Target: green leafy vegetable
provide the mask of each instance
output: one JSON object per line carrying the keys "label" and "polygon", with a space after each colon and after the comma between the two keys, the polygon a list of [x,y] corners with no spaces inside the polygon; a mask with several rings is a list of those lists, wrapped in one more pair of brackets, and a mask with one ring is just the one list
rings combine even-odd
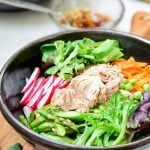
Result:
{"label": "green leafy vegetable", "polygon": [[98,42],[93,41],[93,40],[88,38],[84,38],[84,39],[71,42],[70,41],[66,42],[59,40],[60,41],[55,41],[54,44],[46,44],[42,46],[41,47],[42,55],[43,53],[42,60],[44,63],[49,62],[53,64],[54,65],[47,70],[46,69],[45,75],[48,75],[57,74],[61,77],[65,79],[70,79],[75,74],[80,71],[84,70],[87,65],[92,64],[103,63],[107,63],[115,60],[123,56],[123,52],[122,54],[121,49],[119,46],[119,42],[116,40],[112,40],[108,39],[104,41]]}
{"label": "green leafy vegetable", "polygon": [[[20,116],[20,119],[23,124],[37,132],[49,138],[63,142],[66,142],[72,144],[91,146],[109,146],[121,144],[126,143],[131,140],[129,132],[127,126],[127,124],[132,115],[135,111],[139,105],[140,101],[136,100],[130,100],[125,97],[122,93],[118,92],[113,94],[110,98],[105,104],[106,105],[101,105],[91,109],[88,113],[73,111],[63,111],[60,107],[52,105],[48,105],[36,110],[30,114],[29,119],[30,120],[26,119],[22,116]],[[33,121],[33,114],[38,115]]]}

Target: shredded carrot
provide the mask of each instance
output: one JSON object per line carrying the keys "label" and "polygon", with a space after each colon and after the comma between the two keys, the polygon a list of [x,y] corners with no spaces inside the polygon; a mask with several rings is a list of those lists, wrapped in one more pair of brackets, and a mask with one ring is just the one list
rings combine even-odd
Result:
{"label": "shredded carrot", "polygon": [[136,91],[143,91],[143,88],[144,84],[150,84],[150,65],[146,63],[142,62],[138,62],[132,57],[131,57],[127,60],[123,58],[121,58],[115,61],[113,64],[118,66],[122,71],[122,73],[125,75],[123,76],[129,80],[135,78],[133,79],[137,79],[137,81],[133,88],[134,93]]}

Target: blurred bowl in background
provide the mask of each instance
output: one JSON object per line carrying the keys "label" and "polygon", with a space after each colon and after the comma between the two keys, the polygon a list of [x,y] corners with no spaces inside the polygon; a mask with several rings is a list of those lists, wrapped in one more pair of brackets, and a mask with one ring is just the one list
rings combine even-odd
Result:
{"label": "blurred bowl in background", "polygon": [[[106,15],[111,18],[111,22],[107,24],[107,23],[102,26],[96,27],[95,28],[111,29],[112,28],[116,27],[123,17],[125,10],[125,8],[122,0],[86,0],[52,0],[48,3],[50,3],[49,7],[55,11],[57,12],[61,12],[65,17],[69,12],[71,12],[77,9],[90,9],[100,13]],[[52,17],[56,22],[58,25],[66,29],[77,29],[77,28],[70,26],[68,26],[61,24],[60,23],[61,18],[60,18],[57,16],[53,17]]]}

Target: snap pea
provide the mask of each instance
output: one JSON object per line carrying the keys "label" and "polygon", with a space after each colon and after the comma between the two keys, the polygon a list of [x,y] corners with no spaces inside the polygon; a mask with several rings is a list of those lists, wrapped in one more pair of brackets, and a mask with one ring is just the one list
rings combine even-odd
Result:
{"label": "snap pea", "polygon": [[26,118],[22,115],[20,115],[19,118],[20,122],[22,122],[26,127],[30,128],[30,126]]}
{"label": "snap pea", "polygon": [[66,142],[70,144],[74,144],[74,141],[68,137],[66,136],[62,136],[62,137],[50,134],[46,133],[42,133],[40,134],[48,138],[62,142]]}
{"label": "snap pea", "polygon": [[37,113],[44,117],[48,119],[53,120],[55,119],[54,115],[53,115],[50,113],[40,109],[36,111]]}
{"label": "snap pea", "polygon": [[65,136],[66,134],[66,128],[62,125],[58,124],[54,124],[56,125],[52,128],[52,130],[56,135],[61,136]]}
{"label": "snap pea", "polygon": [[31,112],[30,116],[28,118],[28,123],[31,124],[34,120],[34,115],[35,115],[34,111],[32,112]]}
{"label": "snap pea", "polygon": [[54,121],[56,122],[63,125],[68,127],[76,131],[78,131],[78,127],[75,123],[68,119],[60,118],[58,118]]}
{"label": "snap pea", "polygon": [[33,129],[34,128],[43,123],[46,119],[45,117],[41,116],[37,117],[30,125]]}
{"label": "snap pea", "polygon": [[52,130],[52,128],[56,125],[52,122],[45,122],[41,124],[35,128],[33,128],[33,130],[39,133],[40,132],[47,132]]}
{"label": "snap pea", "polygon": [[65,112],[59,112],[55,113],[56,115],[56,116],[60,117],[65,118],[76,121],[83,121],[86,116],[86,114],[81,112],[71,111],[67,111]]}
{"label": "snap pea", "polygon": [[77,132],[71,128],[67,127],[65,127],[66,129],[66,135],[67,135]]}
{"label": "snap pea", "polygon": [[47,110],[51,109],[52,105],[50,104],[45,106],[44,106],[37,110]]}

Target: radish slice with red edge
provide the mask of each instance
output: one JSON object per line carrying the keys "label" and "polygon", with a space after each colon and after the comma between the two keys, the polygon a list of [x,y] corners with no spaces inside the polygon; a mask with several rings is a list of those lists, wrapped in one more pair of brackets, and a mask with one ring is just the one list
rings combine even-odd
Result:
{"label": "radish slice with red edge", "polygon": [[42,77],[38,79],[37,82],[36,86],[35,86],[30,98],[32,98],[40,88],[42,88],[45,82],[45,78],[43,77]]}
{"label": "radish slice with red edge", "polygon": [[27,119],[29,117],[31,112],[33,111],[32,108],[28,107],[29,106],[24,106],[23,109],[23,111]]}
{"label": "radish slice with red edge", "polygon": [[54,81],[56,77],[53,75],[47,78],[45,83],[44,86],[44,90],[43,94],[46,94],[47,89],[51,86]]}
{"label": "radish slice with red edge", "polygon": [[69,82],[70,81],[64,81],[60,86],[59,88],[62,89],[62,88],[66,88],[68,86]]}
{"label": "radish slice with red edge", "polygon": [[44,106],[50,98],[51,94],[54,89],[54,86],[53,85],[47,89],[47,92],[40,101],[37,105],[37,108],[40,108]]}
{"label": "radish slice with red edge", "polygon": [[30,77],[27,83],[21,92],[21,93],[25,93],[30,87],[33,81],[34,80],[35,80],[39,77],[40,73],[40,68],[38,67],[36,67]]}
{"label": "radish slice with red edge", "polygon": [[43,88],[42,88],[40,89],[36,92],[36,93],[31,99],[27,105],[28,106],[34,109],[36,109],[36,102],[40,100],[41,100],[42,96]]}
{"label": "radish slice with red edge", "polygon": [[38,104],[37,107],[38,108],[40,108],[47,104],[49,104],[51,100],[51,96],[52,97],[54,93],[56,88],[59,87],[59,86],[62,81],[63,80],[59,77],[56,77],[52,84],[49,88],[45,89],[46,94],[45,94]]}
{"label": "radish slice with red edge", "polygon": [[54,87],[55,86],[59,84],[60,85],[61,84],[63,80],[59,77],[57,77],[53,83]]}
{"label": "radish slice with red edge", "polygon": [[30,86],[29,87],[29,88],[22,98],[20,102],[21,105],[26,105],[30,100],[31,95],[34,90],[35,84],[36,86],[36,81],[34,80]]}

